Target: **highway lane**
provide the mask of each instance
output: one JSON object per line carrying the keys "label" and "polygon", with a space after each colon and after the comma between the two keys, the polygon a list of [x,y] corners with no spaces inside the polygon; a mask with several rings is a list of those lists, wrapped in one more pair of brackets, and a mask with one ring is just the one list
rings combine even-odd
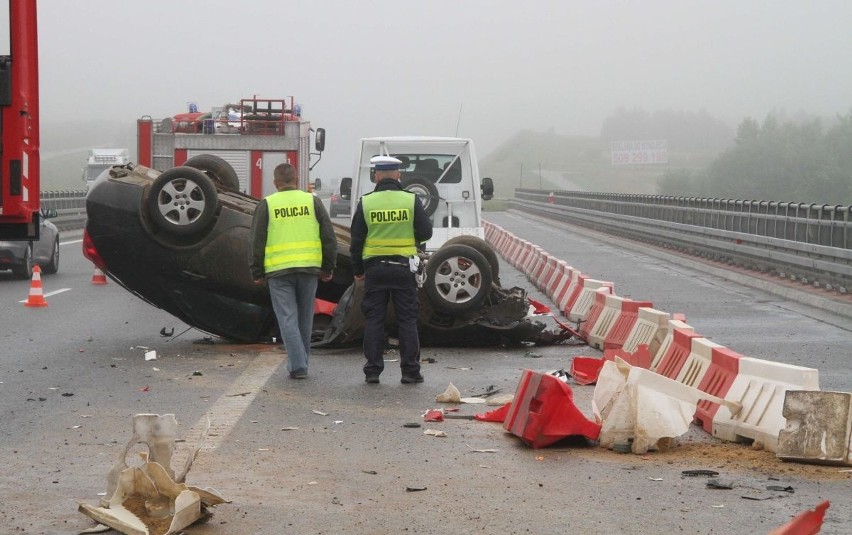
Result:
{"label": "highway lane", "polygon": [[[45,292],[64,287],[70,290],[48,298],[48,308],[32,310],[21,305],[30,283],[0,278],[0,303],[4,310],[3,351],[0,361],[0,405],[5,420],[0,433],[0,450],[8,464],[0,479],[3,495],[0,523],[12,533],[73,533],[92,524],[77,511],[73,498],[93,502],[114,459],[130,436],[130,416],[139,412],[175,413],[187,443],[177,444],[184,454],[208,414],[215,428],[190,473],[190,483],[216,487],[235,503],[220,506],[211,522],[188,530],[188,534],[374,533],[557,533],[569,529],[574,533],[764,533],[826,497],[833,500],[825,533],[841,533],[852,508],[845,501],[849,478],[832,467],[783,467],[770,455],[740,446],[717,445],[701,432],[689,433],[672,452],[653,453],[645,458],[568,445],[540,450],[528,449],[497,425],[458,419],[426,425],[420,416],[451,381],[467,396],[494,385],[511,394],[523,367],[544,371],[566,367],[574,355],[600,353],[577,345],[530,348],[425,349],[424,385],[399,385],[397,364],[389,361],[380,386],[364,385],[360,370],[363,360],[357,348],[315,351],[308,381],[291,381],[280,365],[285,355],[270,345],[199,344],[206,336],[193,329],[174,339],[159,336],[161,327],[181,333],[186,326],[111,283],[105,286],[91,286],[92,265],[81,257],[78,244],[63,245],[60,274],[44,277]],[[630,256],[631,272],[676,273],[675,279],[705,281],[701,288],[722,288],[718,301],[734,308],[751,293],[637,256]],[[570,241],[548,230],[512,215],[488,215],[491,220],[536,237],[548,249]],[[680,476],[681,469],[714,468],[741,485],[733,492],[707,490],[704,481]],[[739,496],[772,483],[794,486],[797,493],[755,503]],[[701,332],[716,312],[702,313],[701,300],[686,312]],[[522,276],[503,263],[500,274],[506,285],[529,286]],[[593,387],[575,387],[576,404],[587,413]],[[447,438],[426,437],[422,431],[430,427],[446,431]],[[674,290],[664,309],[689,300]],[[142,346],[157,350],[157,361],[145,361]],[[468,415],[488,409],[464,404],[459,412]],[[403,428],[405,422],[421,422],[421,429]],[[601,265],[627,261],[617,256]],[[630,288],[644,298],[644,287]],[[427,489],[408,493],[406,487]],[[617,291],[627,285],[616,280]]]}

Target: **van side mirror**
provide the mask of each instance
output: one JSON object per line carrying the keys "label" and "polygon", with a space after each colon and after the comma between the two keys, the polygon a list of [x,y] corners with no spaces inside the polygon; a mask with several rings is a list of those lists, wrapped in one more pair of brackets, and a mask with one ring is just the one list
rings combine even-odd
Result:
{"label": "van side mirror", "polygon": [[315,134],[315,148],[317,152],[323,152],[325,147],[325,128],[317,128]]}
{"label": "van side mirror", "polygon": [[352,178],[350,177],[342,177],[340,184],[340,194],[344,199],[351,198]]}
{"label": "van side mirror", "polygon": [[313,184],[313,190],[316,191],[320,191],[322,186],[322,182],[320,178],[315,178]]}
{"label": "van side mirror", "polygon": [[493,180],[489,177],[484,177],[481,181],[481,196],[483,200],[492,200],[494,192]]}

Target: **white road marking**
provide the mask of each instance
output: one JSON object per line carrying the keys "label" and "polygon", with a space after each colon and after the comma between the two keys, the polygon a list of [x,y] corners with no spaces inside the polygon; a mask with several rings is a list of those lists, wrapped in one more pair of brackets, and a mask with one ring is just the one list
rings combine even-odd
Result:
{"label": "white road marking", "polygon": [[[43,294],[44,299],[45,298],[61,293],[66,292],[71,290],[71,288],[62,288],[64,289],[55,290],[55,291]],[[28,299],[24,299],[24,300],[19,301],[19,303],[25,303],[29,300]]]}
{"label": "white road marking", "polygon": [[213,451],[222,444],[270,377],[281,364],[286,357],[286,353],[276,351],[274,352],[262,352],[246,369],[231,386],[199,420],[187,432],[185,436],[186,443],[194,447],[198,442],[207,426],[208,417],[210,421],[209,435],[204,441],[200,451]]}

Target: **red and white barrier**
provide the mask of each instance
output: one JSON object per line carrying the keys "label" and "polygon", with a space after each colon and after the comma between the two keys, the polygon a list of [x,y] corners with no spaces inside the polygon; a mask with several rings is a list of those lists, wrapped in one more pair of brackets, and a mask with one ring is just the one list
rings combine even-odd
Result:
{"label": "red and white barrier", "polygon": [[[656,355],[660,348],[668,332],[670,317],[668,313],[654,309],[650,307],[639,307],[637,318],[621,347],[625,351],[632,353],[636,352],[640,345],[646,345],[651,355]],[[605,344],[605,349],[607,346],[608,340]]]}
{"label": "red and white barrier", "polygon": [[606,301],[607,294],[603,292],[595,292],[592,296],[592,303],[579,329],[579,333],[581,338],[589,344],[589,341],[591,332],[599,321],[599,319],[604,310]]}
{"label": "red and white barrier", "polygon": [[556,303],[556,295],[561,286],[570,282],[570,274],[573,268],[564,261],[556,259],[556,265],[550,277],[544,282],[545,286],[545,292],[549,299]]}
{"label": "red and white barrier", "polygon": [[595,325],[590,331],[588,340],[589,344],[602,350],[620,348],[638,318],[638,310],[643,307],[651,307],[652,303],[648,301],[638,301],[613,295],[606,295],[604,307]]}
{"label": "red and white barrier", "polygon": [[582,274],[579,269],[570,268],[564,271],[566,277],[558,286],[554,299],[555,303],[560,311],[566,316],[577,296],[581,287],[581,280]]}
{"label": "red and white barrier", "polygon": [[566,315],[570,320],[575,322],[586,320],[588,314],[594,302],[596,293],[613,294],[615,285],[611,282],[594,279],[586,278],[581,281],[582,285],[575,301]]}
{"label": "red and white barrier", "polygon": [[701,337],[701,335],[694,332],[691,326],[677,320],[669,320],[669,329],[666,338],[652,361],[651,370],[672,379],[676,379],[686,359],[689,355],[691,351],[691,339]]}
{"label": "red and white barrier", "polygon": [[547,295],[548,292],[548,283],[553,274],[556,270],[558,259],[548,253],[544,253],[545,262],[535,277],[535,284],[537,288]]}
{"label": "red and white barrier", "polygon": [[769,451],[776,451],[779,432],[785,428],[785,419],[783,415],[783,407],[785,395],[788,390],[819,390],[819,373],[816,369],[745,357],[739,358],[739,370],[726,395],[726,399],[740,403],[743,409],[734,416],[726,406],[719,407],[713,419],[713,435],[720,439],[737,442],[753,441]]}

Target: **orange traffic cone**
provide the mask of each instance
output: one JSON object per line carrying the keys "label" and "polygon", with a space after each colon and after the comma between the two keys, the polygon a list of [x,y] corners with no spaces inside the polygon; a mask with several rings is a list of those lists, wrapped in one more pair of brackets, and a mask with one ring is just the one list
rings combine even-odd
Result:
{"label": "orange traffic cone", "polygon": [[25,306],[30,307],[45,307],[49,305],[44,298],[41,280],[41,268],[36,264],[33,268],[33,274],[28,299],[25,303]]}
{"label": "orange traffic cone", "polygon": [[100,269],[96,268],[95,269],[91,280],[91,284],[96,285],[103,285],[107,284],[107,280],[105,275]]}

